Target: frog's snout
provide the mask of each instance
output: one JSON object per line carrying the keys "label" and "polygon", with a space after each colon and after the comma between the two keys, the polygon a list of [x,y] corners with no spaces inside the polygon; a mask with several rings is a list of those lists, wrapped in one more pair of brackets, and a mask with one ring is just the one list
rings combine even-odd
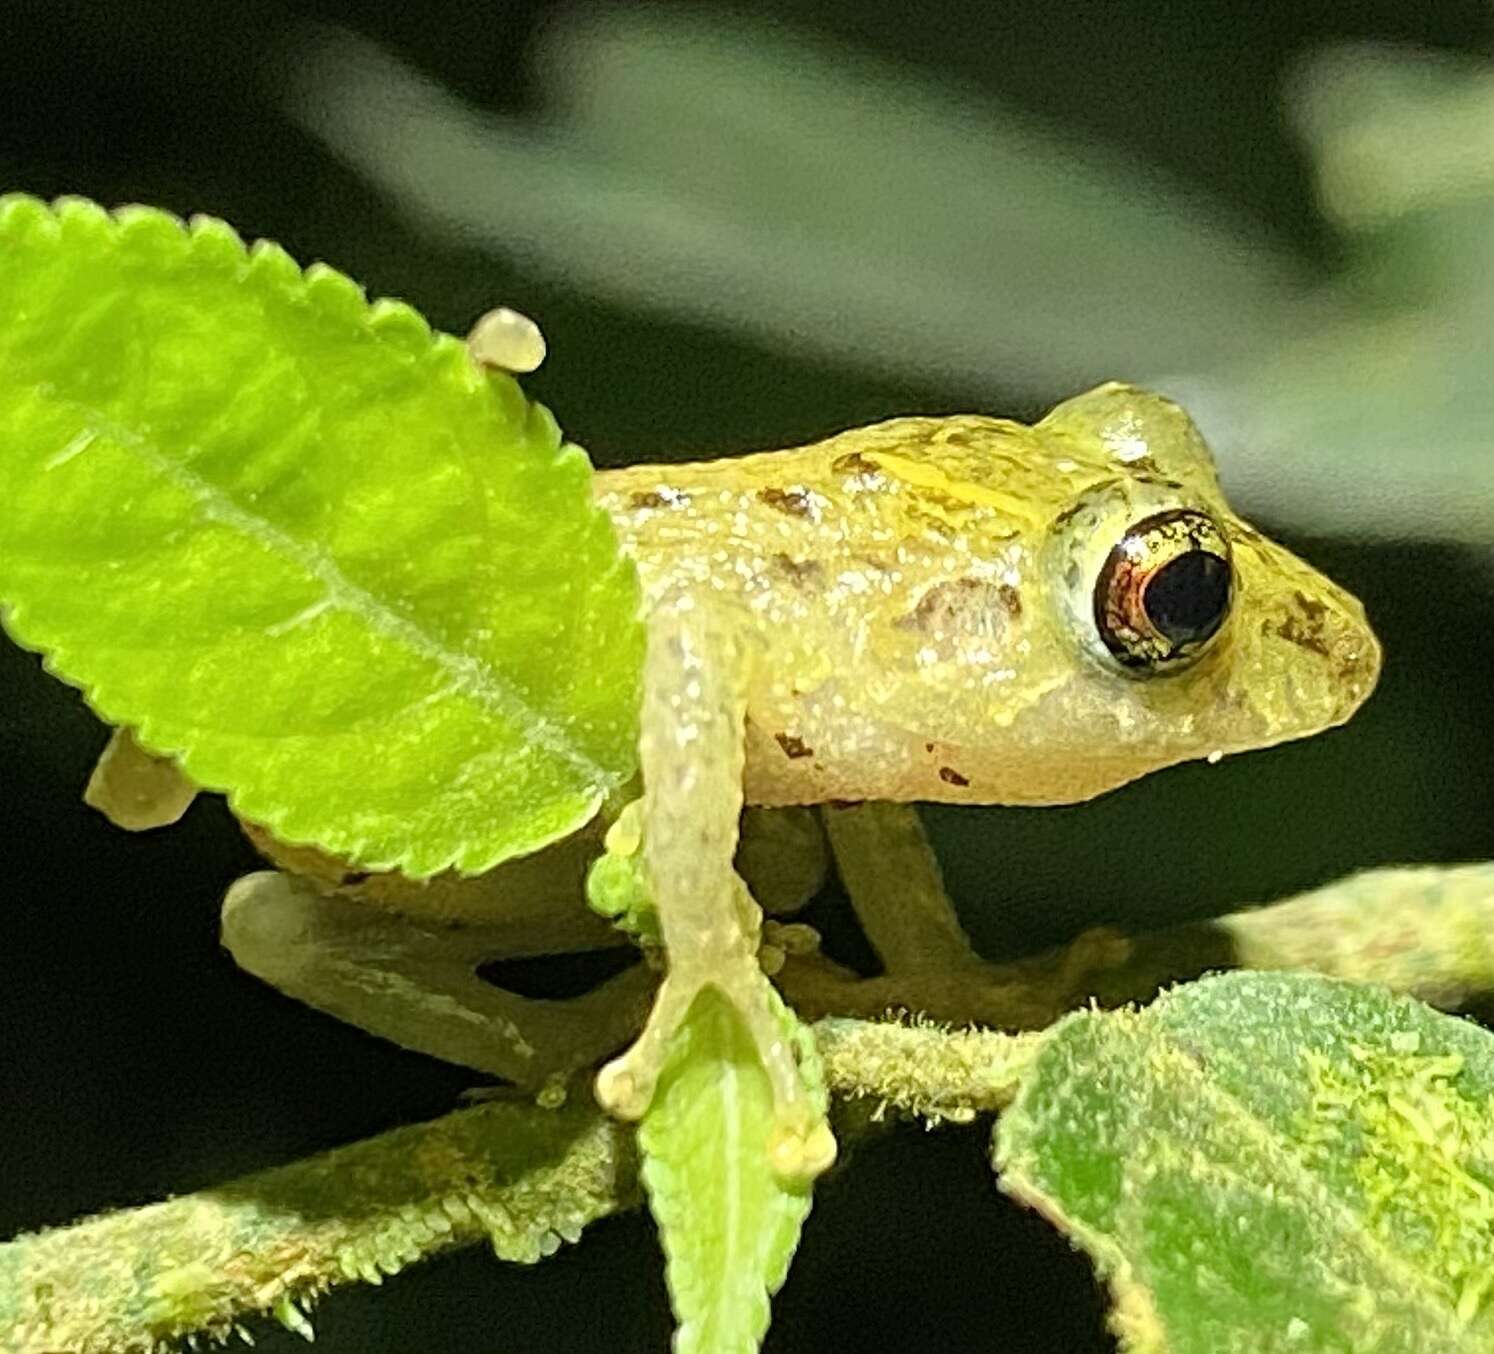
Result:
{"label": "frog's snout", "polygon": [[1253,550],[1237,551],[1245,609],[1237,659],[1240,675],[1249,686],[1258,715],[1272,728],[1273,742],[1303,736],[1346,722],[1373,692],[1381,671],[1383,651],[1358,599],[1274,543],[1258,539]]}
{"label": "frog's snout", "polygon": [[1285,660],[1291,682],[1305,695],[1316,696],[1325,727],[1343,722],[1352,716],[1375,689],[1382,664],[1383,651],[1357,600],[1343,594],[1337,605],[1300,595],[1270,622],[1272,640],[1291,651]]}

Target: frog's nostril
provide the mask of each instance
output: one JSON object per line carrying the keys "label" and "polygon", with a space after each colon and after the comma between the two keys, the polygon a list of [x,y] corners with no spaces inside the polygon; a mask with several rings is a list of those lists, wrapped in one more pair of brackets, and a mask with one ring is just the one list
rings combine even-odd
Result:
{"label": "frog's nostril", "polygon": [[1313,657],[1334,708],[1330,723],[1338,723],[1348,719],[1373,692],[1379,677],[1382,653],[1380,644],[1354,602],[1344,609],[1326,609],[1324,614],[1313,626],[1305,626],[1300,617],[1289,616],[1277,633]]}
{"label": "frog's nostril", "polygon": [[1357,708],[1373,691],[1378,681],[1383,661],[1383,648],[1368,624],[1362,621],[1350,624],[1349,631],[1338,650],[1341,655],[1342,675],[1346,686],[1353,694],[1353,707]]}

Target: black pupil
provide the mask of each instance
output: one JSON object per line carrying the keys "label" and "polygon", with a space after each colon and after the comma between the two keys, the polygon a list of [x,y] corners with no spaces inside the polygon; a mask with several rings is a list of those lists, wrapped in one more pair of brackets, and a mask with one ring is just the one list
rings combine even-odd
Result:
{"label": "black pupil", "polygon": [[1175,645],[1197,643],[1210,637],[1221,625],[1228,611],[1231,583],[1230,566],[1227,560],[1209,551],[1195,549],[1184,553],[1161,568],[1145,586],[1144,601],[1147,616],[1159,632]]}

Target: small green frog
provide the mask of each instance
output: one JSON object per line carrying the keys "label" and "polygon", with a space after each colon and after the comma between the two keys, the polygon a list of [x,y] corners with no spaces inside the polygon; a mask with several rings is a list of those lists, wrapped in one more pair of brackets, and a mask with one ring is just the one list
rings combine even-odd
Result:
{"label": "small green frog", "polygon": [[[674,1033],[703,988],[723,992],[753,1037],[778,1107],[772,1157],[786,1173],[810,1176],[829,1163],[834,1143],[810,1106],[761,961],[760,913],[738,864],[760,894],[812,892],[821,840],[801,810],[782,819],[811,862],[796,873],[787,851],[758,851],[754,868],[739,855],[744,806],[810,806],[867,801],[1044,805],[1080,802],[1181,760],[1218,757],[1312,734],[1347,720],[1375,687],[1381,651],[1357,600],[1230,511],[1200,431],[1176,404],[1133,386],[1109,383],[1061,404],[1035,426],[980,416],[893,419],[799,449],[693,464],[640,466],[597,474],[595,488],[644,584],[647,643],[641,723],[641,851],[667,964],[641,1032],[596,1078],[601,1103],[624,1118],[645,1113]],[[240,962],[293,993],[399,1041],[533,1084],[557,1066],[539,1054],[523,1018],[533,1007],[572,1022],[571,1057],[612,1053],[636,1030],[653,978],[637,971],[579,1003],[525,1003],[474,978],[483,958],[597,944],[597,921],[578,906],[586,868],[599,852],[605,818],[568,841],[474,881],[368,878],[316,854],[257,839],[287,869],[426,923],[407,931],[361,907],[345,915],[310,890],[230,894],[224,938]],[[979,963],[949,913],[927,905],[940,886],[910,810],[831,831],[852,900],[882,958]],[[879,838],[905,862],[890,881],[873,863]]]}
{"label": "small green frog", "polygon": [[601,1102],[625,1117],[644,1111],[673,1031],[704,984],[725,991],[756,1038],[786,1124],[794,1124],[797,1075],[766,1004],[750,929],[730,925],[738,884],[731,867],[741,807],[869,800],[1048,805],[1085,800],[1163,766],[1299,738],[1346,720],[1375,686],[1381,654],[1358,601],[1230,512],[1200,432],[1176,404],[1134,387],[1110,383],[1060,405],[1034,427],[984,417],[902,418],[846,433],[810,447],[703,464],[618,470],[599,476],[598,490],[645,582],[649,635],[641,741],[647,862],[670,965],[644,1034],[598,1077]]}

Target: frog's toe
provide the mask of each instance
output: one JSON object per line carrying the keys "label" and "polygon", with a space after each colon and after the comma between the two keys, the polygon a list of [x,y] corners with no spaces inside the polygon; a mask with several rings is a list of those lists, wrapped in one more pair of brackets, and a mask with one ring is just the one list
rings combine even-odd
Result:
{"label": "frog's toe", "polygon": [[790,1022],[785,1019],[780,1001],[757,963],[734,968],[718,985],[732,1003],[754,1043],[760,1062],[768,1077],[774,1100],[774,1123],[768,1146],[772,1166],[781,1179],[807,1182],[825,1170],[835,1159],[835,1140],[809,1093],[797,1057]]}
{"label": "frog's toe", "polygon": [[754,959],[700,973],[672,972],[662,985],[645,1029],[629,1050],[602,1068],[595,1083],[598,1100],[608,1112],[625,1119],[639,1119],[649,1107],[676,1033],[700,992],[709,985],[718,989],[735,1009],[754,1045],[772,1091],[774,1106],[773,1127],[765,1149],[775,1172],[785,1181],[808,1182],[832,1164],[836,1150],[833,1135],[805,1085],[789,1024],[784,1019],[781,1003]]}
{"label": "frog's toe", "polygon": [[619,1119],[639,1120],[648,1109],[668,1055],[674,1034],[688,1013],[690,1003],[698,990],[698,985],[681,984],[676,975],[670,973],[660,986],[644,1029],[627,1051],[602,1067],[596,1077],[595,1094],[603,1109]]}

